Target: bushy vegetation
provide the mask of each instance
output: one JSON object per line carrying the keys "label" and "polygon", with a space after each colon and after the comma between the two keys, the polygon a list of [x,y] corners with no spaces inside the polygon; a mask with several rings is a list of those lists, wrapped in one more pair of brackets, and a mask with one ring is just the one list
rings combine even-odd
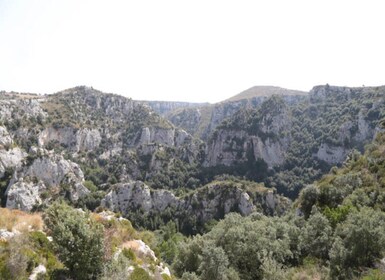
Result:
{"label": "bushy vegetation", "polygon": [[[373,144],[368,147],[366,153],[362,156],[354,153],[342,168],[333,170],[319,181],[304,189],[294,205],[293,213],[290,212],[282,217],[268,217],[257,213],[247,217],[242,217],[237,214],[231,214],[214,226],[211,231],[202,236],[198,235],[181,244],[173,265],[176,274],[183,279],[208,279],[208,274],[210,279],[245,279],[311,279],[315,278],[330,279],[383,279],[383,271],[374,269],[381,265],[380,261],[385,255],[385,216],[383,199],[385,160],[385,133],[380,133]],[[299,210],[303,215],[294,214]]]}
{"label": "bushy vegetation", "polygon": [[98,223],[89,217],[89,213],[84,213],[74,209],[63,203],[55,203],[46,210],[44,220],[51,236],[53,237],[55,250],[63,263],[68,269],[71,276],[77,279],[95,279],[100,275],[103,264],[104,249],[103,245],[103,227]]}
{"label": "bushy vegetation", "polygon": [[[255,109],[242,109],[232,117],[224,121],[213,135],[211,141],[215,141],[220,130],[229,130],[234,132],[231,146],[234,154],[245,152],[244,147],[245,140],[237,136],[237,131],[247,132],[248,135],[257,136],[262,140],[279,141],[286,137],[290,142],[285,158],[285,162],[271,170],[253,166],[249,161],[235,161],[234,165],[218,171],[219,166],[214,168],[213,172],[225,172],[231,174],[265,182],[268,187],[275,187],[281,193],[293,199],[297,197],[300,190],[306,185],[318,179],[332,167],[333,163],[327,163],[315,157],[321,144],[331,147],[341,147],[347,150],[356,149],[362,152],[365,144],[370,141],[371,135],[367,135],[368,139],[362,139],[356,135],[361,131],[367,131],[366,124],[371,129],[379,125],[381,121],[385,116],[385,103],[383,99],[383,88],[367,88],[341,89],[325,86],[322,94],[314,94],[298,103],[290,104],[284,102],[283,98],[274,95],[268,99],[260,106]],[[273,121],[278,123],[284,119],[286,124],[277,131],[275,127],[271,125]],[[256,158],[250,162],[255,162]]]}

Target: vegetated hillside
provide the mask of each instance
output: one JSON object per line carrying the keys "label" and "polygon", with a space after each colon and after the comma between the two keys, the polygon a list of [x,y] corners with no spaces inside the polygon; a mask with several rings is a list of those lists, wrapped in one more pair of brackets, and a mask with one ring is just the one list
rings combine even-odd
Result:
{"label": "vegetated hillside", "polygon": [[135,223],[133,225],[144,227],[148,229],[154,230],[173,220],[180,232],[190,235],[204,232],[206,229],[206,224],[216,220],[223,219],[225,215],[231,212],[237,212],[244,216],[246,216],[256,212],[268,215],[281,215],[287,211],[290,207],[291,203],[288,199],[275,193],[273,189],[268,189],[262,184],[238,179],[226,176],[224,176],[204,186],[177,198],[172,192],[165,190],[153,190],[143,183],[139,181],[126,183],[120,183],[113,186],[110,191],[101,203],[102,208],[107,208],[115,212],[121,213]]}
{"label": "vegetated hillside", "polygon": [[[6,196],[13,201],[10,207],[30,209],[51,199],[54,194],[61,194],[75,201],[85,196],[89,207],[95,208],[109,186],[118,182],[133,180],[145,180],[150,182],[154,188],[176,188],[188,185],[192,188],[197,181],[190,180],[190,173],[195,171],[195,167],[199,162],[203,150],[202,143],[184,131],[176,128],[169,122],[152,111],[148,107],[121,96],[103,93],[88,87],[77,87],[52,95],[21,99],[17,93],[13,99],[8,96],[0,101],[1,138],[2,142],[0,172],[2,179],[2,205],[6,204]],[[13,172],[20,174],[11,180]],[[85,187],[90,190],[79,190]],[[19,184],[19,178],[24,179]],[[175,176],[176,172],[182,176]]]}
{"label": "vegetated hillside", "polygon": [[[163,268],[153,257],[150,262],[126,249],[145,248],[141,242],[132,240],[134,231],[128,221],[116,218],[102,211],[110,209],[130,218],[135,226],[157,230],[153,247],[159,256],[172,266],[177,276],[187,279],[301,279],[306,276],[317,279],[352,279],[363,276],[384,278],[382,265],[385,225],[383,185],[384,147],[385,87],[365,88],[332,87],[327,85],[315,87],[308,96],[272,96],[227,103],[217,110],[230,113],[227,121],[219,118],[217,127],[206,143],[177,127],[144,105],[118,95],[103,93],[88,87],[76,87],[49,96],[9,93],[0,95],[0,188],[2,206],[30,211],[44,211],[46,228],[38,227],[54,238],[51,244],[42,233],[30,233],[34,226],[23,229],[25,238],[18,242],[12,226],[0,232],[4,238],[0,243],[0,274],[7,279],[26,279],[40,263],[46,266],[48,279],[57,279],[57,275],[79,279],[124,279],[131,273],[131,279],[149,279]],[[64,201],[72,206],[102,212],[102,218],[57,202]],[[289,211],[290,201],[278,193],[291,194],[294,199],[299,191],[301,196],[295,201],[293,211]],[[362,156],[356,149],[360,151],[376,136],[376,140]],[[334,165],[344,165],[340,169],[333,167],[328,175],[313,184]],[[202,234],[187,240],[183,234]],[[253,106],[236,107],[250,102],[255,102]],[[142,239],[153,235],[144,232]],[[313,182],[301,192],[302,187]]]}
{"label": "vegetated hillside", "polygon": [[30,279],[130,279],[173,279],[167,266],[161,262],[149,245],[156,249],[156,238],[153,233],[136,231],[128,220],[117,217],[114,213],[108,212],[95,213],[91,214],[80,209],[74,209],[64,204],[55,204],[42,213],[27,214],[23,211],[0,208],[0,279],[15,279],[19,280]]}
{"label": "vegetated hillside", "polygon": [[[124,97],[105,93],[86,87],[78,87],[66,90],[53,95],[42,96],[8,93],[0,101],[0,118],[3,124],[0,130],[0,157],[1,197],[3,206],[28,210],[44,207],[60,197],[64,197],[73,204],[94,209],[99,206],[101,201],[115,184],[141,180],[153,190],[168,189],[179,197],[214,180],[216,175],[229,174],[264,183],[268,187],[295,198],[300,189],[329,170],[331,166],[341,164],[352,149],[362,150],[364,144],[370,142],[378,129],[377,124],[384,114],[384,88],[346,88],[326,86],[314,87],[309,96],[298,95],[261,97],[225,103],[213,109],[222,112],[216,122],[218,126],[207,143],[195,138],[154,112],[147,106]],[[222,122],[222,117],[227,114],[229,118]],[[245,102],[252,106],[240,106]],[[216,118],[214,113],[211,121]]]}
{"label": "vegetated hillside", "polygon": [[255,109],[246,109],[240,110],[230,118],[219,125],[207,144],[204,166],[208,167],[209,173],[228,173],[240,176],[245,176],[250,179],[264,181],[268,186],[277,188],[279,192],[295,197],[299,190],[335,165],[341,164],[353,149],[363,150],[364,145],[370,142],[379,130],[378,123],[385,115],[385,87],[358,88],[333,87],[328,85],[313,88],[308,97],[300,102],[292,104],[286,102],[281,96],[273,96],[265,101],[261,106]]}
{"label": "vegetated hillside", "polygon": [[341,168],[333,168],[331,172],[303,190],[292,211],[281,217],[267,217],[260,214],[253,214],[247,217],[242,217],[237,214],[231,214],[214,226],[210,232],[190,238],[187,242],[182,244],[173,265],[176,274],[183,279],[322,279],[385,279],[384,257],[385,235],[384,189],[385,185],[385,133],[381,132],[377,136],[375,141],[367,147],[365,154],[353,153]]}
{"label": "vegetated hillside", "polygon": [[237,111],[247,109],[253,109],[258,107],[268,98],[273,95],[277,95],[282,96],[285,101],[289,103],[296,103],[300,101],[308,94],[304,92],[268,86],[257,86],[247,90],[224,101],[214,104],[197,107],[179,107],[165,115],[165,117],[178,127],[182,128],[191,134],[205,141],[207,141],[218,125],[220,125],[224,120],[233,116]]}
{"label": "vegetated hillside", "polygon": [[55,201],[63,198],[72,205],[93,210],[100,206],[104,206],[121,213],[130,218],[136,226],[155,229],[176,218],[178,227],[185,233],[191,234],[204,231],[206,222],[222,218],[231,211],[240,212],[243,216],[258,211],[271,215],[282,214],[291,203],[275,193],[274,189],[243,187],[254,183],[250,182],[239,183],[235,177],[226,182],[210,183],[201,172],[201,164],[204,159],[204,143],[180,129],[174,127],[171,123],[152,111],[149,107],[121,96],[105,93],[86,87],[77,87],[51,95],[34,97],[33,99],[8,97],[0,102],[3,126],[0,126],[0,153],[1,201],[3,206],[28,211],[43,210]]}

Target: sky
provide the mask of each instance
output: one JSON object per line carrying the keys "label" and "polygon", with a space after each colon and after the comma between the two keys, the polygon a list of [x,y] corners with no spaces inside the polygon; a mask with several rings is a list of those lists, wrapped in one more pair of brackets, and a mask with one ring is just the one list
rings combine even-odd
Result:
{"label": "sky", "polygon": [[0,0],[0,90],[49,94],[79,85],[83,85],[141,100],[156,100],[202,102],[219,102],[255,85],[270,85],[307,91],[316,85],[325,84],[345,86],[376,86],[385,84],[385,72],[384,1],[306,0],[233,1],[221,0],[152,0],[123,1],[49,0]]}

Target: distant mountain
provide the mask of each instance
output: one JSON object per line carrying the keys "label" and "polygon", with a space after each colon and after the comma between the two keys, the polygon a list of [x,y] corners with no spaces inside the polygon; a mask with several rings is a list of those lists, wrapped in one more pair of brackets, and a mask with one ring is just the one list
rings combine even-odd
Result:
{"label": "distant mountain", "polygon": [[254,86],[222,102],[228,102],[237,101],[245,99],[249,99],[257,97],[268,97],[273,95],[286,96],[301,96],[306,95],[309,93],[307,92],[287,89],[279,87],[271,86]]}
{"label": "distant mountain", "polygon": [[239,110],[249,108],[256,108],[262,104],[268,97],[275,95],[283,97],[286,102],[290,103],[295,103],[300,101],[307,96],[308,93],[300,91],[286,89],[277,87],[267,86],[255,86],[232,97],[224,101],[214,104],[208,104],[201,106],[178,107],[168,112],[169,113],[164,116],[175,125],[185,130],[189,133],[205,141],[206,141],[211,134],[219,124],[227,118],[231,117]]}

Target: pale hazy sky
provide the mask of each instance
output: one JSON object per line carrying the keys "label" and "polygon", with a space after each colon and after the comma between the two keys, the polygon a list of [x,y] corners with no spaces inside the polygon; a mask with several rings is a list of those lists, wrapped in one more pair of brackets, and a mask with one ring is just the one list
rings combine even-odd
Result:
{"label": "pale hazy sky", "polygon": [[255,85],[272,85],[302,90],[309,90],[316,84],[326,84],[356,86],[385,85],[385,1],[302,0],[260,1],[190,0],[119,1],[45,0],[0,0],[0,90],[45,93],[52,93],[78,85],[92,86],[103,91],[117,93],[137,99],[215,102],[225,99]]}

